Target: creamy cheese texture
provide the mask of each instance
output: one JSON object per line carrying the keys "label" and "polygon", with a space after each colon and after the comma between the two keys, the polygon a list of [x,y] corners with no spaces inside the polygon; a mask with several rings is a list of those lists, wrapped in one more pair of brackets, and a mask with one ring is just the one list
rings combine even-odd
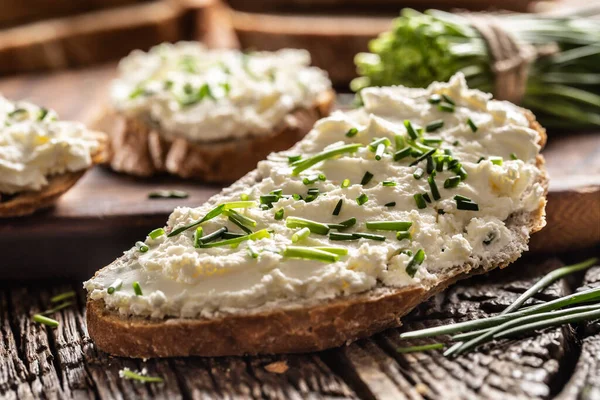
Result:
{"label": "creamy cheese texture", "polygon": [[183,137],[192,141],[218,141],[270,133],[293,109],[314,107],[318,97],[332,87],[325,71],[310,66],[310,54],[304,50],[285,49],[274,52],[258,52],[246,54],[236,50],[219,49],[211,50],[196,42],[180,42],[175,44],[162,44],[153,48],[149,52],[135,51],[119,63],[119,74],[112,87],[112,102],[114,107],[125,115],[144,118],[159,126],[161,133],[168,136]]}
{"label": "creamy cheese texture", "polygon": [[[219,203],[237,201],[242,197],[258,201],[260,197],[281,189],[281,197],[266,210],[258,206],[236,210],[241,214],[256,221],[253,231],[269,229],[270,237],[229,246],[194,248],[194,228],[172,237],[145,238],[148,251],[142,253],[135,247],[84,284],[92,299],[102,299],[108,307],[126,315],[201,317],[267,308],[307,300],[318,301],[367,291],[376,287],[432,286],[451,269],[461,267],[467,262],[490,258],[505,248],[515,237],[505,222],[512,215],[536,210],[543,205],[544,188],[537,181],[541,172],[536,166],[539,135],[529,124],[521,109],[509,103],[491,100],[489,95],[467,88],[463,75],[456,75],[447,83],[434,83],[427,89],[409,89],[402,87],[369,88],[361,92],[365,107],[347,112],[339,112],[319,121],[308,135],[290,150],[272,154],[258,165],[259,182],[252,185],[235,185],[206,205],[196,208],[176,208],[164,228],[167,232],[201,219]],[[426,142],[437,150],[435,156],[447,154],[461,163],[467,175],[454,187],[444,188],[444,181],[458,175],[446,166],[433,177],[441,197],[434,199],[427,172],[418,180],[414,175],[419,168],[426,170],[426,159],[414,165],[419,153],[394,161],[397,136],[401,146]],[[313,233],[294,244],[291,237],[301,228],[287,228],[287,217],[300,217],[329,225],[356,217],[357,223],[341,233],[364,232],[383,236],[385,241],[367,239],[336,241],[325,235]],[[348,252],[334,262],[284,257],[285,248],[292,245],[306,247],[335,247]],[[305,159],[324,151],[355,143],[362,145],[358,150],[321,161],[295,176],[287,157],[300,155]],[[411,222],[410,238],[398,240],[395,231],[378,231],[367,228],[366,222],[395,221]],[[230,232],[243,232],[221,214],[202,224],[204,236],[226,225]],[[444,95],[456,104],[453,111],[441,111],[438,104],[430,104],[431,95]],[[382,137],[390,141],[379,161],[369,144]],[[455,195],[465,196],[478,205],[478,211],[459,209]],[[406,270],[420,248],[425,257],[412,277]],[[403,120],[410,120],[420,137],[411,143]],[[417,129],[440,119],[444,125],[432,133]],[[428,194],[431,202],[418,209],[414,194]],[[136,296],[131,284],[138,281],[144,294]],[[307,191],[318,187],[319,195],[311,202]],[[111,295],[106,289],[115,282],[123,282]],[[367,184],[361,184],[367,171],[373,176]],[[338,216],[332,214],[341,199],[342,205]],[[356,199],[365,194],[368,200],[361,205]],[[341,184],[346,178],[351,182],[348,188]],[[311,183],[320,173],[324,179]],[[281,209],[284,218],[275,219]],[[355,127],[356,135],[347,135]]]}
{"label": "creamy cheese texture", "polygon": [[25,191],[38,191],[48,184],[48,179],[53,175],[77,171],[87,168],[92,164],[91,154],[99,148],[99,143],[96,135],[87,130],[83,124],[75,122],[59,121],[55,112],[27,102],[12,102],[0,95],[0,193],[7,194],[13,194]]}

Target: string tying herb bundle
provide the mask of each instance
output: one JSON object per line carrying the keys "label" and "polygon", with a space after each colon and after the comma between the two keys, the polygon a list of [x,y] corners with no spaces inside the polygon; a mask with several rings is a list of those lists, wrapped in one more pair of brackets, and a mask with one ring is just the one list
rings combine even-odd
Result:
{"label": "string tying herb bundle", "polygon": [[352,81],[351,87],[355,92],[369,86],[405,85],[411,87],[425,87],[435,81],[446,81],[457,72],[463,72],[470,87],[493,93],[496,98],[515,102],[534,111],[538,119],[547,127],[581,127],[600,126],[600,21],[577,15],[559,18],[530,14],[499,14],[492,16],[481,14],[453,14],[436,10],[431,10],[421,13],[411,9],[404,9],[390,31],[381,34],[369,44],[370,53],[358,53],[355,58],[359,77]]}

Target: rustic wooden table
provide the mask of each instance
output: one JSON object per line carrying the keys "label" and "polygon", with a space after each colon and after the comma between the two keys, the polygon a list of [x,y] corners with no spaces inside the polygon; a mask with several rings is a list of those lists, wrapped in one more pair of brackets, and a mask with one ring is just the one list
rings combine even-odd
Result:
{"label": "rustic wooden table", "polygon": [[[408,317],[403,328],[391,330],[341,348],[314,354],[265,357],[196,358],[140,361],[110,357],[94,348],[85,327],[85,300],[80,281],[115,257],[151,227],[163,225],[167,214],[176,205],[200,204],[220,188],[169,179],[136,181],[99,168],[89,174],[50,211],[26,219],[0,221],[0,246],[3,256],[0,260],[0,398],[296,398],[435,399],[600,398],[600,324],[549,329],[535,336],[500,343],[454,360],[444,358],[438,351],[401,355],[394,348],[429,342],[400,340],[397,332],[496,313],[511,302],[542,274],[562,264],[583,259],[591,250],[579,251],[575,258],[531,255],[505,271],[499,271],[461,283],[423,304]],[[114,65],[77,72],[65,72],[48,76],[13,77],[0,81],[0,92],[11,98],[26,98],[56,109],[63,117],[89,121],[106,97],[106,84],[111,77]],[[599,185],[600,181],[599,136],[579,135],[569,139],[557,138],[548,150],[549,168],[555,179],[552,195],[577,186]],[[77,290],[77,304],[54,315],[61,325],[54,330],[30,321],[32,314],[50,308],[49,297],[67,290]],[[599,285],[600,266],[583,274],[556,283],[533,301],[547,300],[568,293],[583,285]],[[141,384],[119,378],[119,370],[125,367],[138,370],[146,367],[150,374],[165,378],[164,384]],[[187,190],[191,197],[184,201],[150,201],[146,197],[147,192],[160,188],[175,188]],[[587,168],[564,158],[552,155],[577,154]]]}

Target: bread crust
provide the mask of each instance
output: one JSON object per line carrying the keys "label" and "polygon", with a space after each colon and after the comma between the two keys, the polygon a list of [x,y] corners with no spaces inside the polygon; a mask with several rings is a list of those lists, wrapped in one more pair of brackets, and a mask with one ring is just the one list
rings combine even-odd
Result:
{"label": "bread crust", "polygon": [[[397,288],[378,287],[368,292],[316,302],[306,301],[290,306],[201,319],[187,319],[177,318],[157,319],[121,316],[116,311],[107,309],[103,301],[87,299],[87,324],[89,333],[98,348],[113,355],[138,358],[186,356],[217,356],[282,353],[296,353],[317,351],[346,344],[389,328],[401,326],[401,318],[410,312],[415,306],[459,280],[472,275],[484,273],[497,267],[503,268],[516,260],[527,247],[528,236],[545,226],[545,195],[537,209],[531,213],[512,215],[507,222],[507,226],[520,240],[509,253],[504,254],[497,260],[468,260],[464,273],[458,270],[448,271],[439,284],[428,290],[420,286]],[[541,147],[546,143],[546,133],[529,111],[525,111],[531,127],[539,132]],[[542,171],[539,180],[547,192],[548,183],[543,156],[538,156],[537,165]],[[230,187],[247,184],[252,180],[256,181],[256,174],[252,172]]]}
{"label": "bread crust", "polygon": [[295,110],[286,116],[283,121],[268,134],[258,135],[250,135],[246,138],[221,141],[203,142],[192,142],[183,138],[172,138],[160,133],[159,129],[147,122],[138,118],[129,118],[113,111],[106,111],[94,126],[109,133],[109,164],[113,170],[141,177],[149,177],[157,174],[168,173],[187,179],[195,179],[207,182],[233,182],[255,168],[258,162],[272,152],[287,149],[304,137],[312,128],[315,122],[329,114],[333,106],[335,95],[333,91],[329,90],[320,95],[316,103],[312,108]]}
{"label": "bread crust", "polygon": [[92,165],[86,169],[52,176],[48,180],[48,184],[38,191],[25,191],[9,197],[9,200],[3,201],[0,193],[0,218],[6,218],[26,216],[32,214],[37,211],[43,209],[53,206],[57,199],[75,185],[80,178],[90,169],[96,164],[102,163],[105,159],[106,137],[103,133],[94,132],[100,144],[99,148],[92,156]]}

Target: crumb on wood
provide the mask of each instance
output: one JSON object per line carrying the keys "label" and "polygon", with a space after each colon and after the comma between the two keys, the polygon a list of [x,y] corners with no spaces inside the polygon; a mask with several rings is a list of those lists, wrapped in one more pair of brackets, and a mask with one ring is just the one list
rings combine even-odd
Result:
{"label": "crumb on wood", "polygon": [[428,394],[429,391],[428,386],[423,383],[419,383],[415,385],[415,389],[419,394],[424,395]]}
{"label": "crumb on wood", "polygon": [[271,373],[282,374],[286,372],[289,368],[287,361],[283,360],[285,361],[277,361],[269,364],[264,367],[264,369]]}

